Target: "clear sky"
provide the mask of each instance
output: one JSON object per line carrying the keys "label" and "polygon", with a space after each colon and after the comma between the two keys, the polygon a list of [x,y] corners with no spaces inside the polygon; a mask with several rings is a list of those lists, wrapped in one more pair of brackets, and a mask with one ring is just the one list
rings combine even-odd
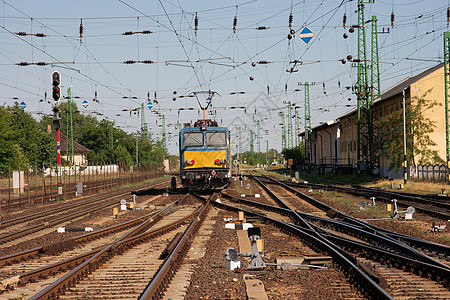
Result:
{"label": "clear sky", "polygon": [[[271,148],[281,149],[281,112],[287,113],[287,102],[295,103],[299,114],[302,131],[304,127],[304,88],[297,83],[316,82],[310,88],[312,126],[334,119],[356,106],[356,97],[350,88],[357,82],[356,67],[349,62],[344,64],[340,61],[350,55],[357,57],[358,32],[350,33],[349,26],[357,24],[357,1],[324,0],[296,1],[243,0],[239,1],[168,1],[106,0],[98,1],[17,1],[0,1],[0,104],[12,105],[16,101],[27,104],[25,109],[39,119],[41,114],[51,114],[51,73],[56,70],[61,73],[63,95],[67,95],[67,87],[72,86],[72,95],[82,113],[95,115],[100,119],[107,118],[128,132],[136,132],[140,127],[140,104],[148,102],[148,94],[153,104],[152,110],[145,108],[145,115],[152,138],[161,138],[161,115],[165,114],[169,153],[177,154],[178,124],[195,121],[202,116],[196,97],[186,97],[197,91],[214,91],[213,103],[206,115],[232,130],[232,148],[236,149],[238,125],[241,129],[242,151],[249,150],[249,130],[256,132],[258,119],[261,125],[261,151],[265,151],[267,139]],[[443,33],[450,30],[447,17],[448,0],[376,0],[374,4],[366,3],[364,12],[366,21],[376,15],[378,21],[378,36],[382,92],[401,81],[443,61]],[[315,34],[307,45],[297,35],[305,25]],[[371,58],[371,23],[366,23],[367,59]],[[197,94],[201,105],[206,105],[206,94]],[[290,12],[293,18],[291,29],[288,24]],[[20,62],[34,63],[27,66],[18,66]],[[88,108],[81,107],[84,100],[88,101]],[[195,15],[198,19],[198,27],[195,31]],[[345,13],[347,27],[342,27]],[[290,29],[296,32],[288,39]],[[49,63],[43,66],[35,64],[40,62]],[[80,37],[80,23],[84,31]],[[129,59],[137,63],[125,64]],[[92,100],[97,93],[98,102]],[[15,34],[24,31],[26,36]],[[235,16],[238,21],[233,29]],[[394,24],[390,23],[394,12]],[[155,63],[143,63],[150,60]]]}

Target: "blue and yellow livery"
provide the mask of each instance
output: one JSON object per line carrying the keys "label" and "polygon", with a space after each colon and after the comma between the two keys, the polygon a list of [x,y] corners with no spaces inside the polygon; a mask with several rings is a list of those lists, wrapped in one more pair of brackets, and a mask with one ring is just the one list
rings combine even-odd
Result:
{"label": "blue and yellow livery", "polygon": [[181,130],[180,135],[180,176],[182,184],[189,189],[194,190],[207,190],[222,189],[227,186],[231,178],[230,163],[231,159],[230,146],[230,131],[225,127],[218,127],[217,122],[209,120],[198,120],[193,127],[186,127]]}

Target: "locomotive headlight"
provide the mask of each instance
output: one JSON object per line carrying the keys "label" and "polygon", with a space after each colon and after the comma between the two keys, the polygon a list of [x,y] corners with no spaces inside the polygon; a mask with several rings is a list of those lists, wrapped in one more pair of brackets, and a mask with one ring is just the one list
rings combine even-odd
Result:
{"label": "locomotive headlight", "polygon": [[188,160],[187,159],[186,164],[190,165],[194,165],[195,164],[195,160],[193,158],[192,160]]}
{"label": "locomotive headlight", "polygon": [[215,162],[215,164],[220,164],[220,159],[216,159]]}

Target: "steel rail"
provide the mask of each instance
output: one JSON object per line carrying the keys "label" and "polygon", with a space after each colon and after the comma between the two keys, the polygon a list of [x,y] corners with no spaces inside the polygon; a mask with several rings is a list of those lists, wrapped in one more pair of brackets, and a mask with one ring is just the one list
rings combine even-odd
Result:
{"label": "steel rail", "polygon": [[[180,226],[195,216],[199,209],[198,208],[195,212],[166,226],[154,229],[147,232],[143,232],[139,233],[142,228],[134,229],[136,235],[130,237],[129,234],[124,235],[118,240],[100,249],[94,255],[60,278],[30,298],[31,299],[53,299],[57,297],[70,287],[73,286],[108,260],[115,255],[124,251],[128,248],[168,232]],[[154,219],[150,226],[156,224]]]}
{"label": "steel rail", "polygon": [[46,253],[49,249],[62,248],[59,246],[66,244],[87,242],[108,234],[124,230],[137,225],[142,222],[146,219],[151,217],[159,211],[156,211],[144,216],[137,218],[118,224],[102,229],[94,231],[74,237],[62,242],[56,244],[58,245],[41,246],[11,254],[0,257],[0,266],[10,263],[18,261],[23,261]]}
{"label": "steel rail", "polygon": [[[38,217],[43,217],[52,214],[56,212],[63,212],[69,209],[81,207],[94,201],[102,200],[111,197],[121,197],[134,190],[135,187],[131,187],[129,188],[123,189],[116,191],[109,192],[105,194],[98,195],[79,201],[58,207],[48,209],[43,211],[30,214],[7,220],[1,221],[0,224],[0,228],[4,228],[6,227],[36,219]],[[151,183],[157,186],[166,183],[163,182],[168,180],[166,178]]]}
{"label": "steel rail", "polygon": [[[334,214],[333,216],[341,219],[346,222],[356,225],[369,232],[383,234],[391,238],[402,242],[405,241],[409,246],[420,249],[426,249],[431,252],[444,255],[450,258],[450,247],[438,244],[401,234],[390,231],[368,223],[362,221],[352,217],[333,209]],[[307,201],[311,204],[320,209],[326,212],[330,212],[330,208],[326,205],[315,199],[295,189],[290,186],[268,177],[263,176],[276,184],[280,185],[301,198]]]}
{"label": "steel rail", "polygon": [[297,226],[271,218],[259,213],[243,209],[237,207],[214,201],[211,201],[213,205],[223,209],[235,211],[243,211],[247,215],[261,218],[264,222],[269,222],[283,231],[292,235],[296,236],[306,244],[317,251],[322,251],[333,257],[333,261],[348,278],[353,285],[361,292],[372,299],[393,299],[393,298],[353,262],[356,261],[348,255],[342,253],[337,246],[330,242],[315,236],[315,231],[308,228],[301,228]]}
{"label": "steel rail", "polygon": [[[321,219],[320,222],[325,222],[331,225],[339,231],[344,231],[351,235],[363,240],[380,245],[382,245],[386,248],[392,249],[409,257],[450,270],[450,267],[437,261],[409,246],[391,237],[381,233],[381,234],[369,227],[363,222],[357,219],[348,216],[338,211],[337,212],[337,216],[344,220],[350,221],[350,223],[359,225],[361,227],[370,228],[370,230],[362,230],[353,226],[339,222],[332,222],[326,219]],[[289,191],[306,200],[313,205],[325,211],[329,211],[329,207],[321,202],[294,189],[281,183],[281,185]],[[282,202],[272,191],[256,178],[255,179],[277,203]],[[299,222],[304,223],[303,217]],[[292,216],[298,219],[298,215]]]}
{"label": "steel rail", "polygon": [[[405,257],[405,256],[398,253],[395,253],[366,244],[360,243],[359,244],[368,246],[361,251],[366,254],[370,253],[369,249],[376,249],[376,255],[372,255],[371,257],[382,254],[391,256],[391,259],[398,258],[397,264],[405,265],[405,263],[409,262],[408,266],[415,266],[416,268],[420,268],[421,272],[430,276],[438,280],[444,281],[444,284],[449,284],[450,276],[450,269],[448,266],[440,264],[433,264],[412,258]],[[276,212],[277,207],[268,205],[249,200],[234,197],[226,194],[221,194],[231,200],[256,207],[260,209]],[[323,234],[324,238],[328,240],[328,237],[333,235],[311,223],[309,223],[311,227],[315,227],[315,231],[309,228],[300,227],[298,228],[309,231],[312,235],[319,231]],[[311,218],[312,220],[327,221],[337,223],[337,221],[323,218],[304,213],[298,212],[297,213],[306,219]],[[282,207],[278,208],[280,214],[285,215],[289,215],[289,210]],[[339,237],[344,241],[354,242],[352,239]],[[347,257],[356,264],[356,259]],[[295,219],[295,215],[291,214],[291,218]],[[348,226],[350,224],[343,224],[344,226]],[[249,213],[247,210],[245,213]],[[335,245],[337,248],[341,248]],[[295,226],[299,225],[292,225]]]}
{"label": "steel rail", "polygon": [[[275,180],[276,184],[286,184],[290,186],[307,188],[312,187],[328,190],[332,190],[355,195],[359,196],[370,197],[374,196],[381,200],[389,203],[391,199],[398,199],[397,203],[404,206],[408,206],[413,205],[417,211],[436,216],[445,220],[450,219],[450,203],[436,200],[435,197],[424,195],[385,191],[363,187],[341,187],[337,186],[307,183],[285,183]],[[422,205],[429,205],[436,207],[444,208],[446,211],[433,210]],[[262,176],[270,180],[274,180],[274,179],[266,176]]]}
{"label": "steel rail", "polygon": [[183,259],[189,249],[191,237],[195,234],[202,223],[210,206],[210,202],[208,199],[193,221],[185,231],[173,250],[161,266],[151,281],[138,298],[143,300],[152,299],[161,299],[168,285],[178,269],[179,265],[181,265]]}
{"label": "steel rail", "polygon": [[[66,215],[61,216],[55,218],[50,221],[45,222],[32,226],[26,228],[21,230],[0,236],[0,244],[10,241],[18,237],[22,237],[26,235],[30,234],[61,223],[66,221],[86,215],[93,211],[106,208],[117,204],[117,197],[122,197],[120,193],[120,195],[116,195],[111,199],[106,200],[99,203],[95,203],[83,210]],[[82,204],[81,207],[85,206],[85,202],[83,206]],[[62,213],[65,210],[61,210]]]}

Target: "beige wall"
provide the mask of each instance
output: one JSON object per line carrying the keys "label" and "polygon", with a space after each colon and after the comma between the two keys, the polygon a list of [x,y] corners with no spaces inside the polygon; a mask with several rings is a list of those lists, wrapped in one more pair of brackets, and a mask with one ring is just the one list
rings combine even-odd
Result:
{"label": "beige wall", "polygon": [[[410,85],[410,91],[411,97],[421,97],[428,89],[432,88],[432,92],[427,95],[427,99],[439,101],[437,102],[442,104],[431,110],[424,112],[424,116],[432,120],[436,121],[436,127],[433,133],[430,133],[430,138],[438,145],[432,148],[438,151],[440,157],[445,160],[445,155],[446,151],[445,144],[446,140],[445,135],[445,110],[444,73],[443,67]],[[342,129],[340,133],[340,163],[343,164],[350,160],[353,165],[357,163],[356,141],[357,137],[357,111],[339,119],[340,127]],[[375,111],[379,113],[374,113],[374,121],[381,117],[388,115],[398,110],[402,110],[402,93],[385,100],[375,103]],[[390,163],[389,158],[381,157],[380,164],[381,175],[388,176],[387,169]],[[418,162],[418,156],[414,159]],[[403,148],[403,145],[398,146]]]}
{"label": "beige wall", "polygon": [[[410,91],[412,100],[415,97],[421,97],[427,90],[432,89],[431,93],[427,94],[426,99],[435,100],[442,105],[440,106],[435,106],[433,110],[424,111],[424,117],[436,121],[434,131],[428,135],[437,145],[431,149],[437,150],[440,157],[444,160],[446,160],[446,146],[445,144],[446,140],[445,133],[446,135],[445,122],[445,102],[444,71],[443,67],[434,72],[411,85]],[[415,157],[416,164],[419,160],[419,157]]]}
{"label": "beige wall", "polygon": [[312,151],[313,163],[318,164],[334,164],[336,160],[336,151],[339,156],[339,150],[340,146],[339,143],[338,132],[339,128],[337,123],[329,125],[323,126],[313,130],[313,134],[317,137],[312,141],[313,147]]}
{"label": "beige wall", "polygon": [[357,115],[356,110],[355,112],[347,116],[340,118],[339,122],[340,124],[340,151],[339,156],[340,160],[340,164],[350,164],[355,165],[357,161],[356,162],[357,156],[357,150],[356,152],[357,144],[356,140],[357,134]]}

